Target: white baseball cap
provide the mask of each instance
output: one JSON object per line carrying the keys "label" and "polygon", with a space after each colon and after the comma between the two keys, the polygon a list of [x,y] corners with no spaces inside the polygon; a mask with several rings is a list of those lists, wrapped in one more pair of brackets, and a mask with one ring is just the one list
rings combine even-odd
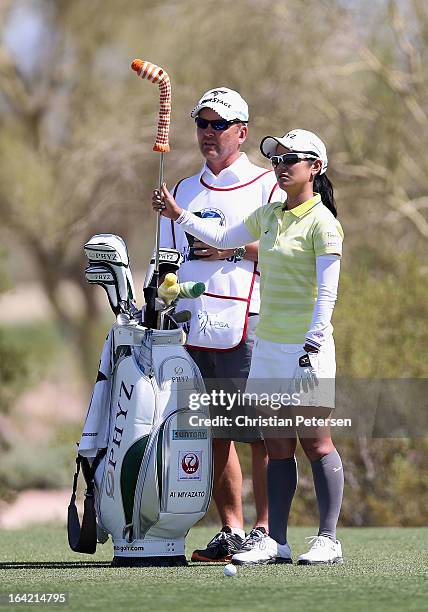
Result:
{"label": "white baseball cap", "polygon": [[208,91],[203,95],[191,112],[191,117],[195,118],[202,108],[210,108],[216,112],[224,119],[228,121],[238,119],[244,122],[249,121],[249,116],[248,105],[238,92],[226,87],[220,87]]}
{"label": "white baseball cap", "polygon": [[289,132],[282,137],[270,136],[263,138],[260,144],[260,149],[263,155],[269,158],[276,153],[276,148],[279,143],[293,152],[308,153],[312,153],[322,161],[322,168],[319,174],[325,173],[327,169],[328,163],[327,153],[325,145],[321,139],[315,133],[302,129],[296,129]]}

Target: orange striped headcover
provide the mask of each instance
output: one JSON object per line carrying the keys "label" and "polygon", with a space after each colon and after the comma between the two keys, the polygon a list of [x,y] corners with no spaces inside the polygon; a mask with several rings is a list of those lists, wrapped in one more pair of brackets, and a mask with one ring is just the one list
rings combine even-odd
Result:
{"label": "orange striped headcover", "polygon": [[158,125],[156,141],[153,147],[153,151],[164,152],[169,152],[170,148],[168,139],[169,133],[171,106],[171,86],[169,76],[162,68],[147,61],[136,59],[131,64],[132,69],[142,78],[147,79],[154,83],[159,83],[160,93],[160,105]]}

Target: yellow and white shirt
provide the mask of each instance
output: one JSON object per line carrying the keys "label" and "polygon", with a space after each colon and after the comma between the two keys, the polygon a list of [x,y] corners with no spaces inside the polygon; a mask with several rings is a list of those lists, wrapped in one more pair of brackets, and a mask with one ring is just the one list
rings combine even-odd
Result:
{"label": "yellow and white shirt", "polygon": [[[336,255],[340,257],[342,253],[343,230],[339,222],[323,204],[318,193],[312,198],[290,210],[284,209],[283,202],[274,202],[259,208],[245,218],[243,222],[228,229],[211,227],[185,210],[177,221],[189,232],[209,244],[213,244],[219,248],[230,248],[259,239],[259,265],[261,273],[261,299],[260,318],[256,332],[259,337],[269,341],[292,344],[304,343],[311,325],[312,317],[318,294],[316,257],[324,255]],[[329,319],[320,337],[321,342],[331,335],[332,327]]]}

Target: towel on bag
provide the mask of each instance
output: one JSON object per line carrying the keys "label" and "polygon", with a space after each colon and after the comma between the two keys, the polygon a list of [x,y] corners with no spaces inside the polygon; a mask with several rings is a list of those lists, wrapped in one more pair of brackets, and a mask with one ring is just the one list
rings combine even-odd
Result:
{"label": "towel on bag", "polygon": [[110,409],[110,404],[112,384],[113,335],[111,330],[110,330],[103,347],[99,364],[97,379],[95,383],[80,441],[78,447],[78,451],[81,456],[91,458],[96,456],[98,449],[107,448],[108,444]]}

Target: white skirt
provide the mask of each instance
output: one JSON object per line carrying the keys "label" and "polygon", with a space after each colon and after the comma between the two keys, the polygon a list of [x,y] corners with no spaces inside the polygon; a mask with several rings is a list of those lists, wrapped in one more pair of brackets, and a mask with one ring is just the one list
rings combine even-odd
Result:
{"label": "white skirt", "polygon": [[336,371],[335,348],[334,340],[332,335],[324,344],[318,353],[310,353],[311,363],[316,374],[318,382],[313,389],[304,390],[296,378],[299,357],[306,353],[301,344],[288,344],[272,342],[256,337],[252,354],[251,365],[246,387],[246,394],[275,394],[276,399],[279,394],[284,397],[282,405],[303,406],[315,406],[331,408],[335,408],[335,377]]}

